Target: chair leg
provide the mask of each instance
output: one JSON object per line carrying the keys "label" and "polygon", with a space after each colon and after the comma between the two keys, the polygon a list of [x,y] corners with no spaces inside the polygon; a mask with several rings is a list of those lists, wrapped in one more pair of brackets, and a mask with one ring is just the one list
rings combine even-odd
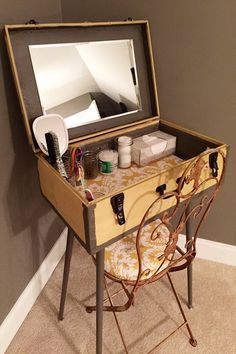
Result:
{"label": "chair leg", "polygon": [[[116,306],[103,306],[103,311],[114,312],[123,312],[127,310],[132,304],[133,300],[131,297],[126,303],[127,304]],[[96,311],[96,306],[86,306],[86,312],[89,313],[93,313],[91,312]]]}
{"label": "chair leg", "polygon": [[167,275],[167,276],[171,286],[173,292],[175,297],[180,310],[185,323],[190,337],[190,339],[189,341],[191,345],[195,347],[197,346],[197,342],[193,335],[189,325],[185,314],[180,302],[179,298],[172,281],[170,276],[168,272]]}
{"label": "chair leg", "polygon": [[[113,311],[113,313],[117,326],[122,342],[125,350],[125,353],[128,354],[127,346],[126,346],[124,338],[119,324],[117,316],[115,311]],[[106,279],[104,277],[105,287],[109,301],[111,307],[115,307],[114,306],[111,295],[108,288]]]}

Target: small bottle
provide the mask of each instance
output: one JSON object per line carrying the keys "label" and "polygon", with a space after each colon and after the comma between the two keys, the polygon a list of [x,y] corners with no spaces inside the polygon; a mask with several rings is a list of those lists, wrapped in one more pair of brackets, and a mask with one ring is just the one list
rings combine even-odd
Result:
{"label": "small bottle", "polygon": [[129,168],[131,165],[131,152],[132,138],[127,136],[122,136],[118,138],[118,156],[119,162],[118,164],[120,168]]}
{"label": "small bottle", "polygon": [[117,168],[118,162],[118,152],[114,150],[104,150],[99,153],[99,169],[102,174],[111,174],[115,172]]}

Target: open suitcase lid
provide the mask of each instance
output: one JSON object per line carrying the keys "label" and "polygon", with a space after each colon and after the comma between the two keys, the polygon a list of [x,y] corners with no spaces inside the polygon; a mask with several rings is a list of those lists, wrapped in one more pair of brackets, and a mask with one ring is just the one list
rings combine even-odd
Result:
{"label": "open suitcase lid", "polygon": [[28,138],[34,152],[38,152],[38,145],[34,137],[32,126],[35,119],[40,116],[47,114],[58,114],[63,117],[68,129],[69,142],[75,142],[91,135],[101,135],[105,131],[112,131],[128,125],[134,125],[144,121],[156,119],[160,117],[150,34],[148,21],[126,21],[122,22],[61,24],[19,25],[11,25],[5,26],[6,41],[18,95]]}

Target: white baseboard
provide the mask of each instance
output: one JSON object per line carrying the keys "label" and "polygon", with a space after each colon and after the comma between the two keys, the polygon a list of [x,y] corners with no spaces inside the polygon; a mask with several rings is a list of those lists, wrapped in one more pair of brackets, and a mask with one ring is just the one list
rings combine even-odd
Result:
{"label": "white baseboard", "polygon": [[[196,246],[197,250],[197,257],[203,259],[217,262],[233,266],[236,266],[236,246],[226,244],[218,242],[208,240],[200,238],[199,239],[198,237]],[[183,248],[186,241],[186,236],[184,235],[180,235],[178,244]]]}
{"label": "white baseboard", "polygon": [[0,327],[0,354],[4,354],[13,338],[29,312],[34,304],[36,300],[43,288],[46,284],[55,268],[60,260],[64,254],[66,246],[67,227],[65,228],[53,247],[49,253],[46,257],[36,273],[30,281],[7,316],[3,322]]}
{"label": "white baseboard", "polygon": [[[10,343],[14,337],[22,323],[31,309],[40,293],[63,255],[66,247],[66,241],[67,229],[65,229],[43,262],[40,267],[23,292],[0,327],[0,354],[4,354]],[[236,266],[236,246],[229,245],[203,239],[198,239],[197,244],[197,257],[234,266]],[[179,242],[179,246],[184,247],[185,241],[185,235],[180,235]]]}

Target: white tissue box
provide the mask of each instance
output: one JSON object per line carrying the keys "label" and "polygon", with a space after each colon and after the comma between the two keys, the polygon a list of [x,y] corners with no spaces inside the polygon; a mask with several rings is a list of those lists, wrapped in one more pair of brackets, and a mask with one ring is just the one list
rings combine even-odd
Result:
{"label": "white tissue box", "polygon": [[138,165],[141,166],[161,158],[175,153],[176,145],[176,137],[161,131],[157,131],[152,133],[133,139],[132,152],[132,161]]}

